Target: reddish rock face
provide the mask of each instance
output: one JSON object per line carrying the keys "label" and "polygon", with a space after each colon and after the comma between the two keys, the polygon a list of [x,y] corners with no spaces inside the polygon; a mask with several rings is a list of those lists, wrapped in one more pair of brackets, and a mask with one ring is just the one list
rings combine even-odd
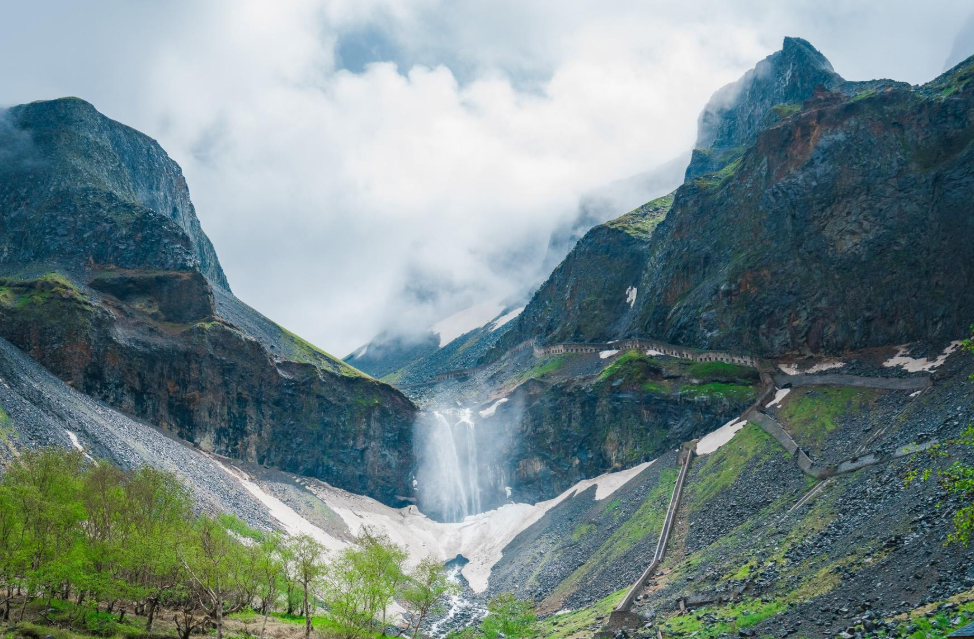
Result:
{"label": "reddish rock face", "polygon": [[[974,218],[969,207],[974,195],[974,58],[922,87],[889,81],[843,82],[827,65],[794,42],[787,44],[774,67],[783,72],[810,64],[802,74],[783,77],[813,79],[824,72],[830,80],[815,87],[753,81],[730,108],[713,109],[705,124],[717,132],[714,147],[700,152],[715,162],[712,173],[694,174],[674,193],[672,207],[650,236],[637,237],[611,222],[591,230],[541,289],[489,357],[524,340],[601,342],[637,336],[689,346],[772,356],[795,352],[828,353],[917,341],[942,342],[964,336],[974,315],[974,298],[968,294],[974,281]],[[639,291],[633,306],[623,304],[623,293],[630,285]],[[780,94],[798,102],[770,106]]]}

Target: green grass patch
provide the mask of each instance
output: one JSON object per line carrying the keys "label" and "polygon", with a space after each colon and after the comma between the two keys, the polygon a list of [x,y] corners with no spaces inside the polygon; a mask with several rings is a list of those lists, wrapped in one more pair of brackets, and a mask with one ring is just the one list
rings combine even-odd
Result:
{"label": "green grass patch", "polygon": [[658,226],[665,218],[673,204],[673,198],[671,194],[649,202],[620,217],[605,223],[606,227],[620,230],[635,237],[644,238],[649,238]]}
{"label": "green grass patch", "polygon": [[[639,506],[592,555],[555,589],[549,598],[556,600],[570,593],[590,575],[603,568],[629,551],[645,538],[650,537],[655,543],[661,530],[678,471],[674,468],[667,468],[660,471],[657,484],[648,492]],[[609,507],[603,513],[608,513],[615,508]]]}
{"label": "green grass patch", "polygon": [[590,606],[566,613],[551,616],[539,622],[537,636],[552,639],[575,639],[591,637],[592,633],[589,628],[596,624],[596,617],[607,617],[625,595],[628,589],[621,589],[611,594]]}
{"label": "green grass patch", "polygon": [[53,296],[81,299],[84,297],[83,292],[70,280],[58,272],[50,272],[31,280],[0,280],[0,304],[19,308],[23,308],[29,305],[39,306],[45,304]]}
{"label": "green grass patch", "polygon": [[687,369],[687,374],[692,377],[706,381],[732,382],[749,381],[759,381],[760,375],[756,368],[736,364],[721,362],[695,362]]}
{"label": "green grass patch", "polygon": [[590,523],[586,523],[578,526],[572,531],[571,535],[572,541],[577,541],[585,536],[595,529],[595,525]]}
{"label": "green grass patch", "polygon": [[813,445],[821,444],[829,433],[838,428],[840,418],[847,414],[860,413],[865,405],[874,401],[878,396],[878,390],[839,386],[826,386],[824,387],[809,387],[793,391],[778,412],[779,419],[789,432],[802,444]]}
{"label": "green grass patch", "polygon": [[631,350],[617,358],[599,374],[598,381],[604,383],[610,383],[614,385],[623,385],[628,388],[639,388],[648,383],[656,383],[661,389],[663,386],[659,382],[664,369],[658,362],[637,350]]}
{"label": "green grass patch", "polygon": [[281,330],[289,339],[295,347],[293,355],[301,362],[318,366],[323,364],[330,370],[347,377],[361,377],[371,379],[371,377],[343,361],[333,356],[288,330],[279,326]]}
{"label": "green grass patch", "polygon": [[520,375],[519,381],[525,381],[529,379],[540,379],[550,375],[561,369],[569,360],[568,355],[561,355],[557,356],[542,358],[533,366]]}
{"label": "green grass patch", "polygon": [[772,107],[772,109],[781,120],[786,119],[800,112],[802,108],[800,104],[779,104]]}
{"label": "green grass patch", "polygon": [[876,89],[867,89],[869,90],[862,91],[858,93],[852,98],[852,102],[857,102],[862,100],[867,99],[877,94]]}
{"label": "green grass patch", "polygon": [[[670,632],[686,635],[692,635],[698,639],[714,639],[726,633],[736,635],[738,630],[751,627],[779,613],[787,608],[787,603],[777,599],[765,603],[755,599],[747,599],[730,605],[702,607],[688,614],[673,616],[666,620],[663,625]],[[717,621],[707,619],[711,614]]]}
{"label": "green grass patch", "polygon": [[691,399],[721,399],[736,402],[753,402],[757,397],[757,389],[753,386],[738,384],[718,382],[712,382],[707,384],[693,385],[686,385],[681,388],[681,395]]}

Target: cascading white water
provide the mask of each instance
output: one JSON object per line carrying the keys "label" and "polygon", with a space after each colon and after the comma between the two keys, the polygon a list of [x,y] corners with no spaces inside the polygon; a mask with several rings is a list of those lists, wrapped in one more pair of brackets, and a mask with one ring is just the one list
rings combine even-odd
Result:
{"label": "cascading white water", "polygon": [[446,521],[459,521],[469,515],[482,512],[483,498],[481,484],[482,463],[487,461],[480,453],[477,429],[471,409],[439,409],[421,416],[416,435],[418,465],[417,482],[420,510],[432,517]]}

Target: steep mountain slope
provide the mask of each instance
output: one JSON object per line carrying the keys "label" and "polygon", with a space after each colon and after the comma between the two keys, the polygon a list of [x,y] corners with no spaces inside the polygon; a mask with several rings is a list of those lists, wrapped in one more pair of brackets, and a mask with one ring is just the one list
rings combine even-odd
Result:
{"label": "steep mountain slope", "polygon": [[103,116],[83,100],[65,99],[13,107],[4,114],[0,178],[0,333],[75,388],[211,451],[309,475],[396,504],[411,496],[413,404],[397,391],[361,373],[288,332],[234,298],[211,245],[199,226],[180,169],[152,139]]}
{"label": "steep mountain slope", "polygon": [[[647,241],[636,244],[620,234],[610,234],[611,223],[591,231],[544,285],[492,354],[528,339],[598,341],[637,336],[703,348],[719,348],[769,356],[792,352],[828,352],[923,340],[949,340],[963,334],[974,312],[974,302],[967,293],[974,278],[974,261],[968,248],[974,240],[974,218],[970,214],[974,128],[974,59],[919,88],[888,82],[838,84],[835,92],[821,86],[805,103],[771,108],[783,119],[761,130],[742,156],[715,173],[692,179],[675,191],[672,207]],[[706,136],[719,140],[750,130],[740,122],[756,122],[756,106],[780,98],[753,95],[751,106],[724,112],[727,122]],[[809,73],[827,70],[820,59],[811,59]]]}

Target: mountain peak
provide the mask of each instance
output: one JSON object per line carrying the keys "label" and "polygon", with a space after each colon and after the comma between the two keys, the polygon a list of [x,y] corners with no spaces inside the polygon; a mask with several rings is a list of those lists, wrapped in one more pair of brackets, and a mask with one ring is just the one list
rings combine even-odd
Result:
{"label": "mountain peak", "polygon": [[769,59],[777,56],[784,60],[789,60],[798,61],[805,64],[812,68],[834,73],[834,69],[828,59],[819,51],[805,39],[798,37],[785,37],[782,45],[782,49],[768,58]]}
{"label": "mountain peak", "polygon": [[773,108],[779,105],[800,104],[810,97],[819,84],[831,89],[844,81],[834,70],[828,59],[803,38],[785,37],[781,49],[762,60],[738,80],[716,91],[699,117],[696,149],[686,174],[686,180],[718,171],[741,155],[744,149],[755,141],[759,131],[778,120]]}
{"label": "mountain peak", "polygon": [[0,170],[0,219],[26,220],[16,213],[27,205],[36,210],[59,211],[59,215],[72,220],[72,228],[98,229],[118,226],[131,232],[131,241],[127,244],[107,235],[83,239],[46,232],[43,228],[25,227],[0,239],[0,260],[22,263],[57,262],[69,268],[82,268],[90,262],[120,268],[197,268],[212,284],[229,291],[228,284],[213,247],[200,225],[181,169],[154,139],[103,115],[90,103],[74,96],[13,106],[0,114],[17,145],[0,142],[5,160]]}

